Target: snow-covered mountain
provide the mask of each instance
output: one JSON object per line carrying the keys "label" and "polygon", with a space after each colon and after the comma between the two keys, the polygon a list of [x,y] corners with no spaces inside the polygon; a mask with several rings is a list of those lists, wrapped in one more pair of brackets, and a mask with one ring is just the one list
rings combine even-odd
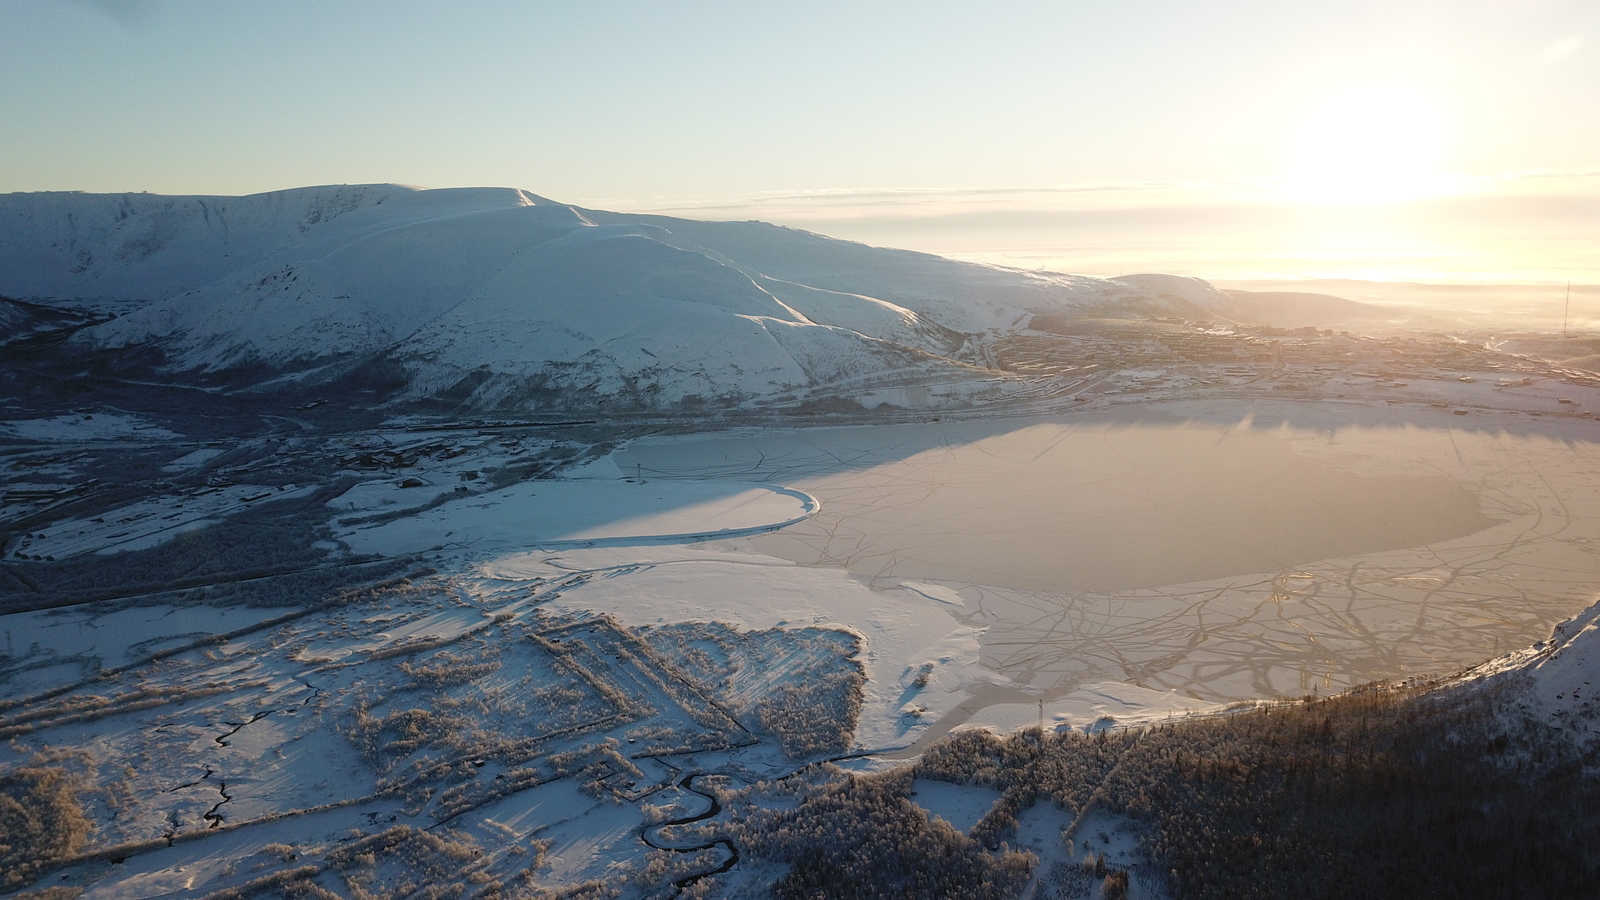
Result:
{"label": "snow-covered mountain", "polygon": [[45,335],[58,334],[94,321],[95,317],[76,310],[60,308],[11,300],[0,297],[0,346]]}
{"label": "snow-covered mountain", "polygon": [[971,377],[985,340],[1025,326],[1034,314],[1223,314],[1228,299],[1205,282],[1168,276],[1136,276],[1111,280],[1016,271],[867,246],[758,222],[717,223],[586,210],[508,188],[422,190],[396,185],[314,187],[240,197],[44,193],[0,195],[0,296],[49,306],[118,313],[117,319],[81,330],[71,342],[78,350],[156,349],[171,372],[291,374],[314,381],[363,361],[398,373],[409,398],[444,397],[482,407],[542,405],[594,399],[643,408],[793,395],[841,383]]}

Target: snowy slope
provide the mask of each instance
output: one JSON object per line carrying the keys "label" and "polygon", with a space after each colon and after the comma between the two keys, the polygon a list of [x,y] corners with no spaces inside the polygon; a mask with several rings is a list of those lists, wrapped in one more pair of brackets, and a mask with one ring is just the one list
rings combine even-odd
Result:
{"label": "snowy slope", "polygon": [[312,227],[351,211],[379,204],[406,191],[390,184],[297,189],[240,197],[47,192],[0,195],[0,295],[23,300],[76,301],[114,308],[165,298],[206,283],[301,240]]}
{"label": "snowy slope", "polygon": [[966,263],[911,251],[874,248],[761,222],[706,222],[585,210],[585,215],[599,223],[624,220],[647,221],[668,228],[679,246],[703,250],[744,270],[829,291],[866,295],[911,311],[933,323],[966,334],[1021,327],[1029,314],[1138,307],[1153,303],[1163,311],[1190,312],[1179,297],[1158,297],[1142,287],[1109,279],[1030,272]]}
{"label": "snowy slope", "polygon": [[1151,283],[1020,272],[863,245],[756,222],[714,223],[579,209],[509,188],[423,190],[394,185],[309,187],[246,197],[164,197],[149,195],[17,194],[0,197],[0,296],[118,311],[119,319],[81,331],[70,345],[79,350],[155,348],[176,372],[310,371],[331,361],[381,360],[404,373],[408,396],[512,407],[589,400],[648,407],[709,401],[734,402],[818,389],[841,380],[971,376],[961,359],[968,343],[1021,327],[1036,313],[1135,311],[1211,315],[1220,294],[1202,281]]}
{"label": "snowy slope", "polygon": [[1163,274],[1136,274],[1114,278],[1111,281],[1138,289],[1156,297],[1189,304],[1216,315],[1230,317],[1234,304],[1229,297],[1206,281],[1195,277]]}
{"label": "snowy slope", "polygon": [[1503,660],[1497,660],[1484,668],[1500,668],[1504,671],[1521,671],[1528,676],[1528,697],[1546,720],[1569,730],[1581,746],[1594,746],[1600,739],[1600,604],[1596,604],[1556,627],[1549,640]]}
{"label": "snowy slope", "polygon": [[65,309],[0,298],[0,346],[6,345],[80,326],[93,321],[92,317],[75,310]]}
{"label": "snowy slope", "polygon": [[530,205],[513,193],[499,204],[462,213],[452,208],[363,210],[315,231],[294,244],[197,288],[148,305],[94,331],[88,337],[106,346],[123,346],[168,339],[180,368],[220,368],[250,359],[272,362],[379,350],[390,346],[469,298],[523,253],[586,224],[565,207]]}
{"label": "snowy slope", "polygon": [[1577,616],[1557,626],[1549,643],[1550,654],[1531,667],[1536,695],[1548,709],[1577,724],[1581,723],[1583,733],[1589,742],[1600,737],[1600,693],[1595,686],[1600,683],[1600,603]]}
{"label": "snowy slope", "polygon": [[1581,748],[1590,748],[1600,742],[1600,603],[1596,603],[1578,615],[1556,626],[1549,640],[1489,662],[1466,673],[1461,682],[1469,687],[1481,677],[1492,683],[1511,678],[1514,689],[1522,693],[1526,706],[1533,715],[1568,731]]}

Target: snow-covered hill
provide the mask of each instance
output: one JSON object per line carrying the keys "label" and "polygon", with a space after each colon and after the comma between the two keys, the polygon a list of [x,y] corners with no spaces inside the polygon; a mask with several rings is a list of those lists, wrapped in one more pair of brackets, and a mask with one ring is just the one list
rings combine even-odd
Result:
{"label": "snow-covered hill", "polygon": [[441,397],[482,407],[523,407],[597,400],[643,408],[810,393],[833,384],[971,378],[976,348],[993,335],[1024,327],[1034,314],[1157,313],[1214,316],[1228,300],[1206,282],[1155,275],[1111,280],[1016,271],[867,246],[757,222],[717,223],[584,210],[509,188],[420,190],[396,185],[314,187],[242,197],[179,197],[58,193],[0,195],[0,296],[42,304],[118,312],[119,319],[80,331],[71,342],[78,350],[156,349],[174,372],[296,372],[312,381],[362,361],[400,374],[411,398]]}
{"label": "snow-covered hill", "polygon": [[1489,662],[1466,673],[1460,683],[1469,690],[1482,681],[1492,684],[1507,682],[1520,698],[1524,714],[1557,727],[1571,736],[1580,748],[1589,749],[1600,743],[1600,601],[1576,616],[1555,626],[1550,639]]}
{"label": "snow-covered hill", "polygon": [[94,321],[94,317],[75,310],[16,301],[0,297],[0,347],[46,334],[58,334],[67,329],[77,328]]}
{"label": "snow-covered hill", "polygon": [[112,309],[125,309],[192,289],[302,241],[314,227],[353,210],[382,203],[407,189],[384,185],[305,188],[239,197],[51,192],[0,194],[0,295],[22,300],[69,301]]}

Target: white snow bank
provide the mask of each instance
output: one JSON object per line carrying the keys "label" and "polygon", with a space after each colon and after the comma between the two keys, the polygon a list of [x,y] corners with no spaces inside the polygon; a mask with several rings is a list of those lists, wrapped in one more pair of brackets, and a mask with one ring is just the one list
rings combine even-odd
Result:
{"label": "white snow bank", "polygon": [[[1044,725],[1088,732],[1102,727],[1141,726],[1169,717],[1220,709],[1224,704],[1208,702],[1181,695],[1174,691],[1157,691],[1125,683],[1104,682],[1086,685],[1059,699],[1043,702]],[[965,727],[983,727],[1009,732],[1038,724],[1040,707],[1037,703],[1007,703],[989,706],[981,710],[965,723]]]}

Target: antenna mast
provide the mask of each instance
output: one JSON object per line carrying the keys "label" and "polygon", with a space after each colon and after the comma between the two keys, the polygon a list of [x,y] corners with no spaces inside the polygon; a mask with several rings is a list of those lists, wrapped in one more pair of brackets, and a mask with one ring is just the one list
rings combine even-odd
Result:
{"label": "antenna mast", "polygon": [[1568,316],[1570,309],[1570,296],[1571,280],[1568,281],[1566,293],[1566,300],[1564,310],[1563,325],[1562,334],[1564,338],[1567,334]]}

